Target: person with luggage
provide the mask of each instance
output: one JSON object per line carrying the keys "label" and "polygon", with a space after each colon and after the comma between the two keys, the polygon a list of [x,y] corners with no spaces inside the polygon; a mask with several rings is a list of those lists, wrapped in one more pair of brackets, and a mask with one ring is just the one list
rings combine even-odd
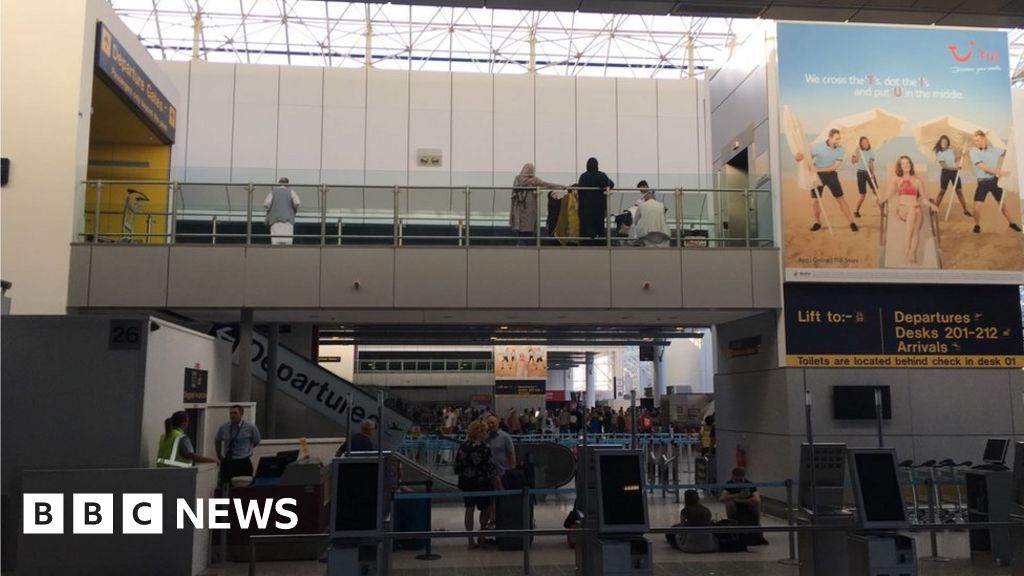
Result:
{"label": "person with luggage", "polygon": [[[492,489],[496,472],[492,459],[491,449],[484,441],[487,427],[482,421],[476,420],[469,425],[466,441],[460,445],[455,458],[454,470],[458,476],[458,487],[461,492],[480,492]],[[471,532],[474,528],[474,510],[479,512],[481,529],[488,524],[491,505],[491,497],[468,496],[464,499],[465,507],[465,529]],[[468,538],[468,548],[476,548],[484,544],[483,537],[475,540],[472,536]]]}
{"label": "person with luggage", "polygon": [[[493,486],[494,490],[502,490],[504,477],[507,471],[515,469],[517,464],[515,450],[511,436],[499,426],[499,418],[493,413],[486,418],[487,435],[486,442],[491,452],[491,461],[494,467]],[[484,526],[488,528],[493,527],[496,507],[493,499],[491,499],[488,516],[489,524]]]}
{"label": "person with luggage", "polygon": [[[760,526],[761,506],[761,500],[756,487],[747,487],[725,488],[720,495],[720,501],[726,505],[727,518],[735,521],[742,526]],[[737,467],[732,470],[731,480],[725,484],[749,484],[752,482],[745,476],[745,468]],[[767,542],[760,533],[744,534],[745,542],[749,545],[766,544]]]}
{"label": "person with luggage", "polygon": [[[701,504],[698,492],[691,489],[684,492],[684,507],[680,512],[680,526],[689,527],[708,527],[713,526],[712,513],[707,507]],[[714,536],[711,532],[698,532],[675,535],[675,539],[670,539],[670,544],[684,552],[691,553],[704,553],[717,551],[717,543]]]}

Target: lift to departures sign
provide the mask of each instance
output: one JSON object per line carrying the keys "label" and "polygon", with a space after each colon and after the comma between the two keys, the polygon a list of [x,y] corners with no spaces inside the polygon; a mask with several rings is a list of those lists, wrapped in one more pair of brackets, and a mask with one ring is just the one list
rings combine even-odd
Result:
{"label": "lift to departures sign", "polygon": [[1018,286],[964,285],[909,285],[786,283],[785,288],[785,305],[787,365],[803,367],[906,367],[997,368],[1024,367],[1024,342],[1020,294]]}

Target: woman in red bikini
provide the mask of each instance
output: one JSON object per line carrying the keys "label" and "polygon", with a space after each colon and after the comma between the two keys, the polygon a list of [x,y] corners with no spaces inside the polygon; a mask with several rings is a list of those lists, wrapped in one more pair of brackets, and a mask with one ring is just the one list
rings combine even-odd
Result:
{"label": "woman in red bikini", "polygon": [[895,171],[896,179],[894,179],[890,188],[890,194],[883,199],[878,200],[880,207],[895,196],[897,198],[896,213],[899,218],[906,223],[906,258],[909,264],[916,264],[921,227],[923,222],[922,199],[926,202],[931,209],[937,209],[935,202],[924,194],[924,186],[921,180],[915,174],[913,162],[908,156],[904,155],[898,159]]}

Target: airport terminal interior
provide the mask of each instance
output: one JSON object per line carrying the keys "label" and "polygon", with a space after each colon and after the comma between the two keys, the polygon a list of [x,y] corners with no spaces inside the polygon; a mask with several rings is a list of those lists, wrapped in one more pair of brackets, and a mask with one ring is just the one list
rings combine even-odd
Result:
{"label": "airport terminal interior", "polygon": [[388,3],[297,0],[6,0],[0,6],[0,411],[0,573],[6,575],[309,576],[901,576],[1024,576],[1024,175],[1024,4],[1018,0],[405,0]]}

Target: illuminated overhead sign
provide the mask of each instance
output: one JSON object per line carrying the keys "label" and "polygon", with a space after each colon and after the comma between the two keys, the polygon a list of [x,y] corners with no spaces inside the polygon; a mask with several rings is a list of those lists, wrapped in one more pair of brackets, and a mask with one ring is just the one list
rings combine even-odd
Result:
{"label": "illuminated overhead sign", "polygon": [[830,284],[788,282],[784,285],[787,365],[797,367],[1012,368],[1024,367],[1024,340],[1019,290],[1017,286],[988,285]]}
{"label": "illuminated overhead sign", "polygon": [[97,26],[95,60],[95,68],[100,78],[135,112],[146,122],[165,143],[172,144],[175,139],[176,109],[102,22],[98,22]]}

